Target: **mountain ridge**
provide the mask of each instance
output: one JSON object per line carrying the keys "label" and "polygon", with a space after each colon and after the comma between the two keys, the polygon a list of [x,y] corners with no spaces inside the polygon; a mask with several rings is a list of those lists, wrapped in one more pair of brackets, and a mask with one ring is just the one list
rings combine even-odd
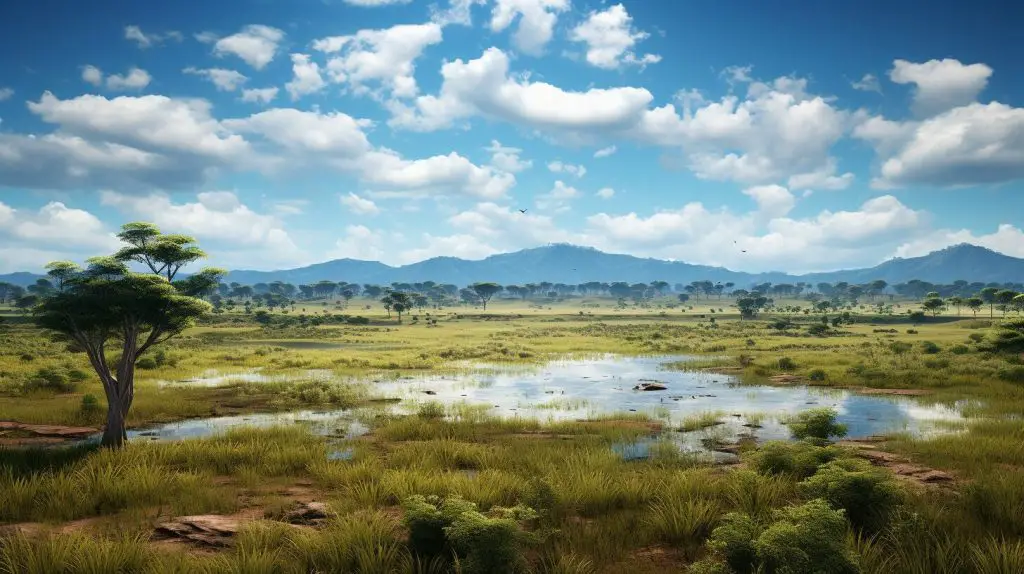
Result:
{"label": "mountain ridge", "polygon": [[[271,271],[237,270],[229,272],[224,281],[247,284],[280,281],[296,284],[306,284],[324,280],[377,284],[404,282],[434,281],[464,285],[479,281],[491,281],[501,284],[548,282],[575,284],[591,281],[611,281],[647,282],[661,280],[673,284],[704,280],[733,283],[739,286],[765,282],[834,282],[863,283],[881,279],[893,284],[917,279],[934,283],[951,283],[957,280],[978,281],[988,283],[1024,282],[1024,260],[968,243],[960,243],[917,257],[903,258],[895,257],[872,267],[799,274],[776,272],[749,273],[721,267],[603,252],[594,248],[563,244],[553,244],[493,255],[480,260],[467,260],[450,256],[440,256],[401,266],[391,266],[380,262],[346,258],[328,261],[297,268]],[[26,286],[42,275],[19,272],[0,276],[0,280]]]}

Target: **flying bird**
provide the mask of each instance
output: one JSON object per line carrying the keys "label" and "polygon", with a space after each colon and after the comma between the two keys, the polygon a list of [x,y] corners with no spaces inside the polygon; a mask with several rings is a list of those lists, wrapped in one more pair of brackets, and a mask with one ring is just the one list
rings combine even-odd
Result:
{"label": "flying bird", "polygon": [[746,250],[742,250],[743,254],[744,253],[748,252]]}
{"label": "flying bird", "polygon": [[527,211],[527,209],[519,209],[519,212],[525,214]]}

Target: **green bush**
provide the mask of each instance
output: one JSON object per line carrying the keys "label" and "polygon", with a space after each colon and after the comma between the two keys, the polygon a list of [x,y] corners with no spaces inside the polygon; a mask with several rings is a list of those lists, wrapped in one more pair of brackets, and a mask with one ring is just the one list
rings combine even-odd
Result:
{"label": "green bush", "polygon": [[440,419],[444,418],[446,413],[444,405],[436,401],[432,401],[420,405],[417,411],[417,416],[424,419]]}
{"label": "green bush", "polygon": [[797,365],[791,358],[787,357],[781,357],[777,362],[779,370],[787,371],[791,371],[795,369]]}
{"label": "green bush", "polygon": [[367,325],[371,322],[368,318],[360,316],[353,316],[351,317],[347,317],[345,321],[347,324],[356,325]]}
{"label": "green bush", "polygon": [[68,379],[73,382],[82,382],[86,381],[89,377],[89,373],[85,371],[78,369],[70,369],[67,374]]}
{"label": "green bush", "polygon": [[458,560],[459,571],[465,574],[516,574],[528,571],[524,550],[526,544],[537,540],[535,536],[521,529],[520,522],[534,519],[537,515],[532,509],[522,506],[511,508],[493,507],[487,515],[480,513],[474,504],[456,495],[444,499],[434,496],[413,495],[403,502],[404,515],[403,523],[409,530],[409,545],[414,554],[421,559],[445,558],[454,557]]}
{"label": "green bush", "polygon": [[833,510],[825,500],[816,499],[802,505],[784,508],[774,512],[772,521],[764,527],[747,514],[730,513],[723,518],[722,525],[713,530],[708,546],[712,554],[697,564],[691,571],[706,574],[717,574],[731,571],[737,574],[771,573],[786,574],[859,574],[856,557],[846,546],[847,522],[841,510]]}
{"label": "green bush", "polygon": [[965,345],[958,344],[951,347],[950,352],[957,355],[961,355],[969,353],[970,349]]}
{"label": "green bush", "polygon": [[825,500],[835,508],[842,509],[853,526],[872,533],[880,531],[887,523],[892,510],[901,502],[902,493],[889,474],[874,467],[864,460],[846,458],[832,461],[821,466],[814,475],[797,485],[801,493],[808,498],[820,498]]}
{"label": "green bush", "polygon": [[1002,368],[998,372],[998,377],[1005,381],[1015,383],[1024,383],[1024,366],[1010,366]]}
{"label": "green bush", "polygon": [[753,469],[762,474],[773,475],[790,475],[800,479],[814,475],[818,468],[822,465],[838,458],[842,452],[835,446],[820,446],[807,442],[790,443],[783,441],[771,441],[764,444],[756,450],[751,452],[745,457]]}
{"label": "green bush", "polygon": [[818,323],[810,325],[807,329],[807,333],[812,336],[825,336],[829,334],[830,330],[829,326],[824,324]]}
{"label": "green bush", "polygon": [[827,440],[832,437],[841,438],[847,434],[847,426],[836,422],[837,412],[830,408],[818,408],[801,412],[791,419],[788,423],[792,436],[797,439],[805,439],[809,438]]}
{"label": "green bush", "polygon": [[136,367],[140,369],[147,370],[156,369],[158,366],[155,358],[145,357],[144,358],[138,359],[136,363]]}
{"label": "green bush", "polygon": [[827,373],[823,369],[819,368],[815,368],[810,371],[808,375],[808,380],[819,382],[827,380]]}
{"label": "green bush", "polygon": [[908,334],[917,334],[920,332],[915,329],[907,329],[906,332]]}
{"label": "green bush", "polygon": [[82,398],[80,406],[80,412],[88,419],[92,419],[102,412],[102,408],[99,401],[95,395],[91,394],[85,394]]}
{"label": "green bush", "polygon": [[921,344],[923,352],[926,354],[936,354],[940,352],[940,347],[935,343],[931,341],[923,341]]}
{"label": "green bush", "polygon": [[44,367],[37,370],[35,374],[26,382],[25,387],[26,391],[37,390],[48,390],[60,393],[68,393],[73,392],[76,388],[76,384],[72,381],[63,373],[51,367]]}

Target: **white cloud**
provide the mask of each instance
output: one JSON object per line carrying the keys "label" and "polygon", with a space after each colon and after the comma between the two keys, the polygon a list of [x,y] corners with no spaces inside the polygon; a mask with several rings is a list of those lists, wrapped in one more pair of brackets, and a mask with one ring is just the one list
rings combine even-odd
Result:
{"label": "white cloud", "polygon": [[488,0],[448,0],[448,7],[443,9],[435,4],[430,5],[431,20],[443,26],[454,24],[468,26],[472,24],[472,7],[476,5],[485,5]]}
{"label": "white cloud", "polygon": [[854,130],[854,136],[872,142],[881,162],[880,175],[872,182],[873,186],[883,189],[911,185],[924,185],[940,187],[994,184],[1024,179],[1024,108],[1016,108],[995,102],[986,105],[975,103],[955,108],[921,122],[895,122],[876,117],[868,119]]}
{"label": "white cloud", "polygon": [[103,76],[102,72],[97,66],[87,65],[83,67],[81,76],[84,81],[98,87],[102,85],[103,81]]}
{"label": "white cloud", "polygon": [[373,125],[369,120],[359,120],[340,112],[324,114],[287,108],[267,110],[243,119],[224,120],[224,125],[237,131],[256,133],[292,152],[289,163],[296,165],[315,162],[326,162],[341,170],[356,173],[365,182],[392,190],[397,194],[456,193],[474,197],[494,199],[502,197],[515,183],[514,175],[487,167],[478,166],[457,153],[412,160],[402,158],[396,151],[372,146],[362,130]]}
{"label": "white cloud", "polygon": [[576,165],[565,163],[559,160],[555,160],[547,164],[547,168],[554,173],[567,173],[579,178],[583,177],[587,172],[586,168],[581,165]]}
{"label": "white cloud", "polygon": [[600,149],[594,153],[593,158],[603,158],[611,156],[617,152],[617,145],[612,145],[607,147]]}
{"label": "white cloud", "polygon": [[893,64],[893,69],[888,73],[892,82],[899,84],[915,84],[913,110],[918,116],[929,117],[973,102],[985,87],[993,71],[989,66],[980,63],[965,65],[955,59],[932,60],[922,63],[914,63],[897,58]]}
{"label": "white cloud", "polygon": [[496,140],[492,140],[491,144],[485,149],[492,154],[490,164],[493,167],[499,170],[510,173],[517,173],[532,167],[532,160],[522,160],[520,157],[522,150],[518,148],[506,147]]}
{"label": "white cloud", "polygon": [[83,210],[71,208],[61,202],[54,201],[46,204],[35,213],[9,207],[0,202],[0,235],[6,236],[8,241],[23,242],[37,248],[55,248],[77,252],[95,252],[112,251],[120,245],[116,238],[95,215]]}
{"label": "white cloud", "polygon": [[570,7],[570,0],[495,0],[490,25],[491,32],[500,32],[509,27],[518,16],[518,24],[512,38],[513,44],[519,52],[538,57],[552,37],[555,24],[559,13],[567,11]]}
{"label": "white cloud", "polygon": [[[106,85],[108,89],[117,91],[134,90],[145,88],[150,83],[152,78],[146,71],[136,67],[131,67],[126,75],[113,74],[106,77]],[[97,66],[87,65],[83,67],[81,76],[84,81],[98,87],[103,85],[104,81],[103,73]]]}
{"label": "white cloud", "polygon": [[291,55],[293,74],[293,79],[285,85],[287,90],[291,96],[292,100],[298,100],[301,96],[315,93],[320,91],[327,85],[321,76],[319,65],[311,61],[308,55],[295,53]]}
{"label": "white cloud", "polygon": [[257,213],[241,202],[235,193],[227,191],[217,191],[198,193],[194,202],[176,203],[166,194],[153,194],[145,196],[123,194],[112,191],[102,191],[101,203],[131,215],[155,223],[166,233],[182,233],[194,236],[201,242],[208,241],[221,247],[217,249],[207,248],[215,258],[211,261],[236,267],[244,262],[260,261],[263,266],[298,265],[308,261],[308,254],[297,247],[277,217]]}
{"label": "white cloud", "polygon": [[243,102],[256,103],[261,103],[266,104],[273,100],[276,96],[279,90],[277,87],[270,87],[266,88],[243,89],[241,98]]}
{"label": "white cloud", "polygon": [[536,196],[535,204],[538,209],[550,211],[557,213],[568,211],[570,209],[569,200],[575,199],[583,195],[579,190],[559,180],[555,182],[554,186],[548,193]]}
{"label": "white cloud", "polygon": [[418,96],[412,106],[391,104],[393,116],[389,123],[392,127],[421,131],[431,131],[452,126],[458,121],[478,115],[494,118],[537,129],[565,132],[582,131],[609,131],[628,128],[636,124],[653,98],[651,92],[641,88],[590,89],[584,92],[568,92],[550,84],[509,77],[509,56],[497,48],[488,48],[479,59],[464,61],[459,59],[443,64],[441,72],[443,81],[439,95]]}
{"label": "white cloud", "polygon": [[126,75],[109,75],[106,80],[107,88],[113,90],[136,90],[144,88],[150,83],[151,77],[146,71],[136,67],[132,67]]}
{"label": "white cloud", "polygon": [[[344,84],[358,94],[379,94],[384,91],[395,97],[406,98],[415,96],[418,90],[414,76],[416,59],[420,57],[427,46],[440,43],[442,39],[442,26],[437,23],[432,22],[418,25],[399,25],[386,29],[358,31],[355,35],[322,38],[313,42],[313,49],[330,54],[341,53],[329,59],[326,65],[326,70],[332,82]],[[376,91],[371,84],[380,84]]]}
{"label": "white cloud", "polygon": [[238,71],[220,68],[200,69],[193,67],[188,67],[183,69],[183,73],[202,76],[215,85],[218,90],[223,91],[234,91],[240,88],[249,78]]}
{"label": "white cloud", "polygon": [[615,190],[609,187],[605,187],[598,190],[596,193],[597,196],[603,199],[608,199],[612,198],[615,194]]}
{"label": "white cloud", "polygon": [[751,187],[743,190],[744,194],[752,198],[757,204],[759,213],[771,219],[783,217],[787,215],[795,205],[796,201],[794,196],[784,187],[777,185],[765,185]]}
{"label": "white cloud", "polygon": [[371,229],[363,225],[348,225],[345,229],[345,236],[337,240],[333,249],[328,252],[328,259],[351,259],[371,261],[381,261],[386,259],[385,240],[383,233]]}
{"label": "white cloud", "polygon": [[661,61],[661,55],[647,54],[639,57],[631,50],[638,42],[647,39],[650,34],[632,29],[632,18],[622,4],[616,4],[603,11],[591,11],[588,15],[587,19],[572,29],[569,35],[571,41],[587,44],[586,61],[593,66],[604,69],[615,69],[625,65],[636,65],[641,67]]}
{"label": "white cloud", "polygon": [[364,198],[352,192],[345,196],[341,196],[339,201],[352,212],[359,215],[376,215],[380,213],[380,209],[372,200]]}
{"label": "white cloud", "polygon": [[4,87],[0,89],[0,102],[6,101],[12,97],[14,93],[14,91],[12,88]]}
{"label": "white cloud", "polygon": [[829,157],[817,168],[811,172],[790,176],[788,180],[788,186],[793,189],[808,191],[819,190],[841,190],[846,188],[854,181],[855,177],[853,173],[849,172],[839,175],[835,175],[838,169],[835,158]]}
{"label": "white cloud", "polygon": [[398,258],[398,263],[405,264],[416,262],[438,256],[455,257],[472,260],[479,260],[499,252],[495,248],[481,241],[472,235],[460,234],[448,236],[436,236],[425,232],[416,243],[418,247],[401,251]]}
{"label": "white cloud", "polygon": [[977,234],[967,229],[954,230],[948,229],[937,230],[924,236],[902,244],[895,251],[893,255],[899,257],[915,257],[924,255],[943,248],[962,243],[967,243],[984,247],[1015,257],[1024,258],[1024,230],[1011,224],[1000,224],[994,232],[986,234]]}
{"label": "white cloud", "polygon": [[852,82],[851,85],[855,90],[875,92],[881,94],[882,92],[879,80],[874,74],[866,73],[860,80]]}
{"label": "white cloud", "polygon": [[[275,56],[280,42],[284,39],[285,35],[282,30],[264,25],[247,25],[239,32],[215,41],[213,49],[214,54],[221,57],[228,54],[236,55],[256,70],[262,70]],[[206,35],[199,41],[207,41],[212,40],[212,36]]]}
{"label": "white cloud", "polygon": [[131,40],[135,41],[140,48],[147,48],[160,43],[168,39],[172,39],[179,42],[183,41],[183,35],[177,31],[169,31],[163,34],[152,33],[148,34],[143,33],[140,27],[136,25],[130,25],[125,27],[124,32],[125,39]]}

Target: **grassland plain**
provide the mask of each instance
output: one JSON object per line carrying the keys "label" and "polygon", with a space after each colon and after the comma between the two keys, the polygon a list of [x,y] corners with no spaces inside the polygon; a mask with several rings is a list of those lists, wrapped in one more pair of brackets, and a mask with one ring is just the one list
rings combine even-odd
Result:
{"label": "grassland plain", "polygon": [[[605,299],[544,306],[504,301],[480,310],[459,308],[411,313],[402,323],[356,301],[345,310],[333,304],[317,307],[320,317],[342,314],[369,318],[369,325],[346,325],[326,317],[318,327],[279,324],[302,312],[276,313],[265,328],[243,314],[220,314],[144,358],[128,426],[231,413],[372,406],[375,380],[427,373],[455,373],[471,362],[541,363],[555,357],[596,353],[705,355],[707,360],[678,367],[725,370],[750,383],[809,384],[882,392],[915,391],[927,394],[918,400],[960,408],[968,418],[963,431],[925,439],[896,434],[871,447],[952,474],[957,480],[944,488],[904,481],[861,460],[856,449],[814,440],[743,448],[740,465],[716,466],[662,444],[646,459],[625,461],[610,445],[658,432],[664,423],[652,414],[632,413],[559,423],[493,418],[479,411],[425,402],[414,415],[398,416],[363,408],[370,434],[350,440],[318,436],[301,426],[234,430],[220,436],[170,443],[136,441],[118,453],[85,446],[61,449],[0,448],[0,572],[480,572],[480,555],[507,550],[523,558],[522,569],[538,572],[745,572],[753,565],[769,572],[796,552],[820,558],[815,571],[1004,573],[1024,571],[1024,401],[1020,357],[985,350],[1001,318],[962,318],[946,313],[914,323],[854,308],[854,320],[815,337],[807,332],[819,315],[764,314],[756,321],[740,321],[727,300],[698,302],[693,308],[619,308]],[[102,390],[82,356],[71,353],[10,311],[0,332],[0,419],[42,424],[95,426],[102,421]],[[150,539],[156,525],[173,517],[216,513],[242,522],[229,548],[214,550]],[[485,515],[450,523],[448,544],[462,562],[452,563],[423,551],[424,516],[443,524],[443,508],[409,502],[415,494],[471,501]],[[213,368],[222,374],[257,369],[266,375],[325,370],[334,377],[272,382],[230,382],[211,387],[162,384],[205,375]],[[294,526],[283,520],[295,503],[325,502],[329,517],[316,527]],[[830,523],[832,509],[843,509],[846,534],[829,546],[799,527]],[[696,430],[713,424],[710,414],[682,422]],[[503,509],[518,505],[534,510],[511,519]],[[849,563],[829,563],[820,556],[849,554]],[[876,518],[857,512],[867,506],[879,510]]]}

